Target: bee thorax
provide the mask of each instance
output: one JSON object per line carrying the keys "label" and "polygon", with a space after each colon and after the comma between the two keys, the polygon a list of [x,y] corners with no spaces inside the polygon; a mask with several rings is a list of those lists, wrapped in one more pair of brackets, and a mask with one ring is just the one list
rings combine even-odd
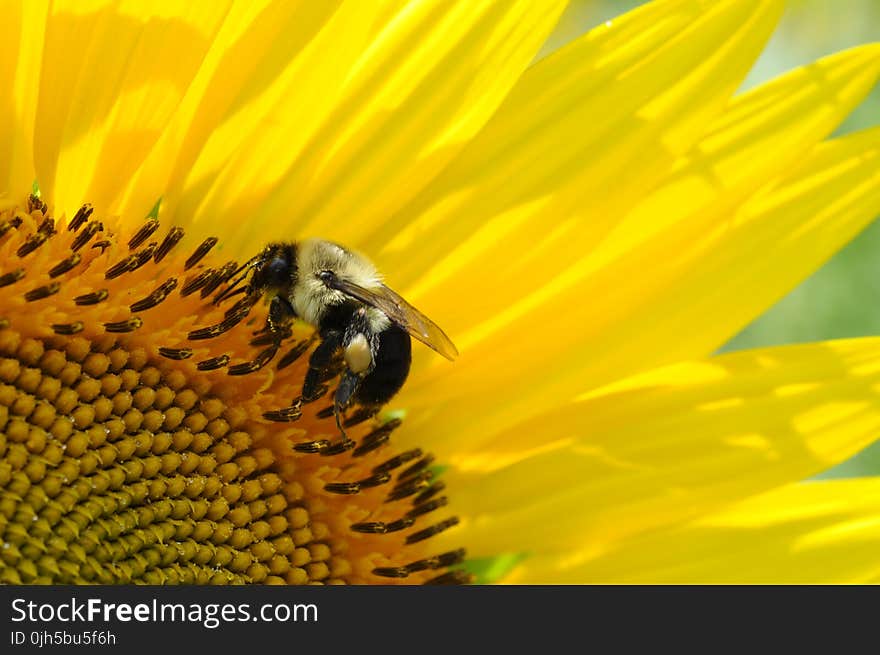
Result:
{"label": "bee thorax", "polygon": [[360,374],[366,372],[370,367],[372,363],[372,355],[369,343],[365,335],[359,332],[344,349],[344,359],[347,366],[350,371],[356,374]]}

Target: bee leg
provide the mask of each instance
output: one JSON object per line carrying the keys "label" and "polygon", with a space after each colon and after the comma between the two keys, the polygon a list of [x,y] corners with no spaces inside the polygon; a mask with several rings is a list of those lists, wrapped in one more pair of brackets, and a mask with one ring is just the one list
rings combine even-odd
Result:
{"label": "bee leg", "polygon": [[304,401],[308,402],[316,399],[315,395],[321,384],[321,376],[330,364],[335,354],[341,346],[343,334],[338,331],[327,331],[321,335],[321,342],[311,355],[309,361],[309,369],[305,377],[302,390],[302,396]]}
{"label": "bee leg", "polygon": [[275,295],[271,301],[266,321],[266,326],[276,339],[280,340],[280,335],[286,333],[287,328],[296,315],[295,311],[289,301],[279,295]]}
{"label": "bee leg", "polygon": [[349,405],[356,393],[364,376],[368,374],[374,367],[374,346],[367,334],[350,326],[343,338],[343,356],[346,366],[334,396],[334,413],[337,425],[344,440],[347,439],[343,427],[343,412]]}
{"label": "bee leg", "polygon": [[343,412],[348,406],[356,392],[362,378],[361,376],[347,369],[342,376],[334,396],[334,414],[337,426],[343,439],[347,439],[342,423],[343,416]]}

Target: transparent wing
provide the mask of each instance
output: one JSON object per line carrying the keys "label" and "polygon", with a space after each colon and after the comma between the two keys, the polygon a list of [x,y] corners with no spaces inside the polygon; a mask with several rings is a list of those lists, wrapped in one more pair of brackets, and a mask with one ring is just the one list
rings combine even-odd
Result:
{"label": "transparent wing", "polygon": [[390,288],[384,285],[373,288],[362,287],[350,281],[334,277],[332,280],[328,280],[328,285],[349,295],[385,313],[391,321],[403,328],[413,337],[417,339],[451,361],[459,354],[455,346],[442,329]]}

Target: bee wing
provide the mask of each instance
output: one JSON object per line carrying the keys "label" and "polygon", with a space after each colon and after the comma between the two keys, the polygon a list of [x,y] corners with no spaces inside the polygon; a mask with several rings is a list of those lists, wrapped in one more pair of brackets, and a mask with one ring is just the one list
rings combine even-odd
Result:
{"label": "bee wing", "polygon": [[335,278],[328,283],[331,287],[341,291],[385,313],[392,322],[405,329],[409,334],[451,361],[459,354],[456,347],[442,329],[393,290],[384,285],[373,288],[366,288],[344,279]]}

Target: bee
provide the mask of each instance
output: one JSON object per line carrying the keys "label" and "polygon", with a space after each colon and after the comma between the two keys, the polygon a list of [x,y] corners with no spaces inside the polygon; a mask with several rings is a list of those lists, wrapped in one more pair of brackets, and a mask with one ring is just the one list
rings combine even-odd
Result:
{"label": "bee", "polygon": [[302,241],[270,244],[248,263],[251,272],[246,292],[270,298],[266,330],[280,339],[289,332],[291,323],[297,319],[315,327],[319,342],[310,357],[302,389],[302,400],[308,402],[322,395],[321,383],[340,355],[344,365],[334,397],[334,412],[340,432],[345,437],[340,416],[352,403],[377,410],[391,399],[403,386],[411,366],[411,336],[452,361],[458,354],[457,349],[442,329],[385,284],[373,264],[365,257],[333,242],[317,239],[307,239]]}

